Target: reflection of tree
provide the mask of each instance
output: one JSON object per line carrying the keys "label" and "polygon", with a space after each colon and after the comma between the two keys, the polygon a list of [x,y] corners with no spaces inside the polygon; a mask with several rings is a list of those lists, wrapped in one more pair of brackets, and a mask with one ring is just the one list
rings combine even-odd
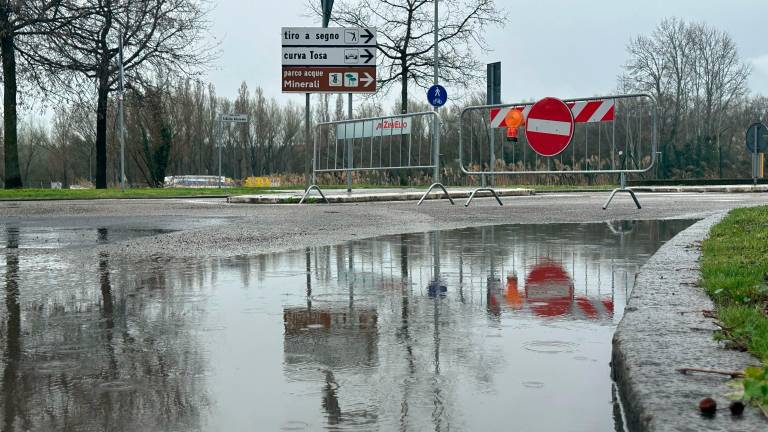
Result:
{"label": "reflection of tree", "polygon": [[[201,380],[206,368],[204,355],[196,343],[191,320],[198,312],[195,303],[183,302],[184,286],[165,286],[166,280],[179,281],[193,268],[177,268],[152,258],[138,263],[111,262],[109,254],[99,253],[91,269],[71,261],[68,267],[20,273],[17,252],[10,249],[18,240],[18,232],[6,232],[9,244],[6,256],[6,328],[5,367],[3,377],[3,430],[13,430],[13,422],[21,420],[22,430],[184,430],[199,429],[202,415],[208,403]],[[57,288],[60,280],[67,293],[62,296],[48,283],[40,284],[40,276]],[[98,242],[108,241],[108,230],[98,229]],[[28,300],[19,308],[19,290],[29,293]],[[151,291],[140,291],[143,286],[151,286]],[[27,331],[19,332],[22,321]]]}
{"label": "reflection of tree", "polygon": [[323,398],[322,405],[327,414],[329,425],[337,425],[341,422],[342,412],[337,394],[338,385],[332,371],[326,369],[325,374],[325,380],[326,384],[323,391]]}
{"label": "reflection of tree", "polygon": [[19,299],[18,275],[19,269],[18,244],[18,228],[6,228],[7,243],[6,248],[5,301],[7,317],[6,322],[6,342],[4,359],[5,365],[3,372],[2,385],[4,407],[3,414],[3,431],[10,432],[14,430],[17,414],[17,405],[20,401],[18,386],[18,377],[21,354],[21,321]]}

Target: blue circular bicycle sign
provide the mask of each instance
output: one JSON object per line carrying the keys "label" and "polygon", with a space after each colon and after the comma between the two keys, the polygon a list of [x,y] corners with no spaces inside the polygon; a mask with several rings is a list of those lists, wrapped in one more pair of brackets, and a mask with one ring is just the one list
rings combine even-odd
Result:
{"label": "blue circular bicycle sign", "polygon": [[427,95],[429,103],[434,107],[440,107],[444,105],[448,100],[448,96],[445,88],[441,85],[435,84],[427,90]]}

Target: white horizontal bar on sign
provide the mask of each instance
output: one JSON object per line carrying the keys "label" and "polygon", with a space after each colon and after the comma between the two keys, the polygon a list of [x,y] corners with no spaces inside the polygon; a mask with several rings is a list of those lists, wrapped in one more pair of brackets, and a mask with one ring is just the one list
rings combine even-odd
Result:
{"label": "white horizontal bar on sign", "polygon": [[370,27],[320,28],[314,27],[282,27],[282,46],[348,46],[352,47],[357,46],[376,46],[376,28]]}
{"label": "white horizontal bar on sign", "polygon": [[282,66],[376,66],[376,48],[367,47],[361,48],[329,47],[287,47],[285,45],[282,49]]}
{"label": "white horizontal bar on sign", "polygon": [[391,119],[369,120],[351,123],[337,124],[336,137],[338,140],[349,139],[403,135],[411,133],[411,117],[399,117]]}
{"label": "white horizontal bar on sign", "polygon": [[571,134],[571,123],[562,121],[547,120],[543,119],[529,118],[527,121],[527,130],[535,132],[557,135],[568,136]]}

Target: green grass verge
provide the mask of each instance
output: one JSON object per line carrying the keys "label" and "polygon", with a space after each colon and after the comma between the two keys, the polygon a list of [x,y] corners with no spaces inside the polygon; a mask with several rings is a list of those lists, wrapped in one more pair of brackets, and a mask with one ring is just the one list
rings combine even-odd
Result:
{"label": "green grass verge", "polygon": [[765,362],[768,362],[768,206],[733,210],[723,221],[712,228],[709,236],[702,244],[702,264],[701,268],[703,285],[716,304],[718,316],[724,327],[721,337],[729,340],[739,348],[747,349]]}
{"label": "green grass verge", "polygon": [[[115,189],[0,189],[0,201],[19,200],[62,200],[95,199],[146,198],[163,198],[205,196],[223,196],[273,193],[285,190],[303,190],[303,186],[292,185],[283,187],[267,188],[246,188],[242,187],[230,188],[130,188],[123,191]],[[511,185],[497,187],[502,188],[530,188],[540,191],[579,190],[602,190],[611,189],[615,186],[560,186],[538,185]],[[355,184],[353,189],[394,188],[425,188],[429,185],[397,186],[388,186],[364,184]],[[324,189],[345,189],[347,185],[320,185]]]}
{"label": "green grass verge", "polygon": [[161,198],[203,196],[221,196],[266,193],[274,193],[276,189],[262,188],[172,188],[131,188],[124,191],[117,189],[0,189],[0,200],[59,200],[92,199],[147,198]]}

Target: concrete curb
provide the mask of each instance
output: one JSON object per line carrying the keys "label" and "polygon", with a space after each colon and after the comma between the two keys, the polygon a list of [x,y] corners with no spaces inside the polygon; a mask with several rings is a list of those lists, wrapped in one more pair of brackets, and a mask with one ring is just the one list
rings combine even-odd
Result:
{"label": "concrete curb", "polygon": [[[421,191],[380,192],[374,193],[356,192],[350,193],[324,193],[330,203],[349,203],[420,200],[426,190]],[[296,193],[286,194],[252,195],[232,196],[227,199],[227,203],[250,204],[285,204],[298,203],[304,191],[300,191]],[[509,196],[528,196],[536,194],[533,189],[516,189],[496,189],[497,194],[502,197]],[[468,198],[471,190],[448,190],[449,194],[453,199]],[[445,199],[442,191],[435,190],[425,199]],[[478,192],[475,197],[491,197],[490,192]],[[320,200],[320,195],[315,192],[310,195],[309,199]]]}
{"label": "concrete curb", "polygon": [[[726,395],[735,391],[727,377],[709,374],[681,374],[675,370],[684,367],[694,367],[724,370],[740,370],[747,366],[759,364],[758,360],[749,354],[726,349],[712,338],[716,328],[713,319],[704,317],[703,310],[713,310],[713,304],[702,288],[698,287],[699,273],[700,243],[707,235],[711,227],[726,214],[720,213],[692,225],[663,246],[641,269],[623,317],[613,338],[612,373],[619,389],[629,431],[747,431],[768,430],[768,422],[756,408],[748,407],[742,417],[733,417],[727,409],[730,402]],[[718,408],[726,408],[711,419],[699,415],[698,402],[705,397],[713,397],[718,403]]]}

